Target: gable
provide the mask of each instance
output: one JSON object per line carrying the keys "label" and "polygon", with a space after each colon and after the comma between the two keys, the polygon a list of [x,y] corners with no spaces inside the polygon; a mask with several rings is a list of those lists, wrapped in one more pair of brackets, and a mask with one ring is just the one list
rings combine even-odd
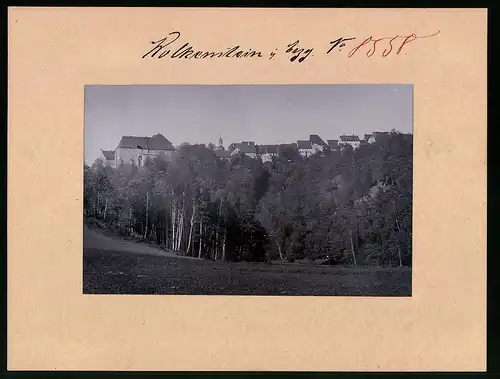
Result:
{"label": "gable", "polygon": [[102,150],[102,153],[105,159],[108,160],[114,160],[115,158],[115,152],[113,151],[108,151]]}
{"label": "gable", "polygon": [[249,154],[256,153],[256,147],[253,143],[249,142],[243,142],[241,143],[235,143],[231,145],[231,148],[234,150],[238,149],[238,151],[242,153]]}
{"label": "gable", "polygon": [[310,141],[311,143],[319,146],[325,147],[327,146],[325,142],[317,135],[310,135]]}
{"label": "gable", "polygon": [[338,145],[338,140],[328,140],[327,142],[329,147],[332,148],[336,148]]}
{"label": "gable", "polygon": [[139,149],[152,150],[174,150],[174,148],[170,141],[168,141],[162,134],[158,134],[151,137],[125,136],[122,137],[119,143],[117,148]]}
{"label": "gable", "polygon": [[297,142],[297,146],[299,150],[308,150],[312,149],[312,146],[311,141],[308,141],[300,140],[298,141]]}

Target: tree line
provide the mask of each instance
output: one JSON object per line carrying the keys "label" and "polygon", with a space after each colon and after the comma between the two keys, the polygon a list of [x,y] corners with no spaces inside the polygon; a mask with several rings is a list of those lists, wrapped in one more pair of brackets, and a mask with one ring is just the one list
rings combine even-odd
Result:
{"label": "tree line", "polygon": [[334,264],[394,266],[412,266],[412,199],[413,135],[394,132],[379,136],[374,143],[362,145],[354,151],[350,146],[335,150],[326,150],[304,159],[295,149],[283,151],[269,163],[240,154],[227,159],[217,159],[213,146],[182,144],[168,160],[161,157],[146,159],[144,166],[126,165],[116,168],[106,167],[100,158],[90,166],[84,164],[84,217],[97,220],[122,235],[154,243],[183,255],[223,261],[265,261],[277,259],[290,260],[327,258]]}

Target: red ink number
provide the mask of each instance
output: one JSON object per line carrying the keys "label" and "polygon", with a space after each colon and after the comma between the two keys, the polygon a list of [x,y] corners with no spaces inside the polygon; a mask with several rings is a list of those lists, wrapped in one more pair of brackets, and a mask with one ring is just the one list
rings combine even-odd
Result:
{"label": "red ink number", "polygon": [[381,55],[384,57],[386,57],[390,55],[393,49],[393,44],[396,39],[402,38],[403,41],[397,50],[396,55],[400,54],[404,46],[414,41],[419,38],[426,38],[435,36],[441,32],[437,30],[437,32],[431,35],[423,36],[419,37],[414,33],[407,36],[402,36],[398,35],[393,37],[387,37],[375,39],[371,36],[366,39],[360,44],[356,46],[349,52],[348,57],[349,58],[353,57],[362,47],[368,45],[372,41],[373,45],[369,47],[365,55],[368,57],[372,57],[376,51],[376,44],[381,41],[388,40],[389,47],[384,49]]}
{"label": "red ink number", "polygon": [[351,58],[360,48],[368,43],[369,43],[372,39],[371,35],[370,37],[366,39],[359,45],[354,48],[349,52],[348,57]]}
{"label": "red ink number", "polygon": [[389,41],[390,50],[388,52],[385,48],[382,54],[383,57],[387,57],[391,52],[393,48],[392,43],[392,42],[399,37],[396,37],[398,36],[394,37]]}
{"label": "red ink number", "polygon": [[397,55],[399,55],[403,47],[407,44],[415,40],[417,37],[413,32],[412,34],[405,38],[405,39],[397,51]]}

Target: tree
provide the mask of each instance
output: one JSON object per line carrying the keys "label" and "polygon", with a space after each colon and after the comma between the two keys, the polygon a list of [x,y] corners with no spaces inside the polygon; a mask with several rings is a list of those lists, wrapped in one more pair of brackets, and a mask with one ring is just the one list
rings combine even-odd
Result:
{"label": "tree", "polygon": [[288,260],[328,257],[332,263],[354,265],[371,264],[397,266],[412,266],[412,201],[413,139],[411,135],[393,132],[376,138],[376,143],[364,145],[354,150],[350,146],[302,159],[293,145],[280,145],[280,156],[272,161],[264,163],[241,154],[228,160],[218,159],[212,146],[181,144],[172,155],[146,159],[141,168],[130,164],[114,169],[105,166],[103,160],[97,160],[92,166],[84,165],[84,217],[97,218],[108,227],[138,239],[152,241],[180,254],[225,261],[276,259]]}

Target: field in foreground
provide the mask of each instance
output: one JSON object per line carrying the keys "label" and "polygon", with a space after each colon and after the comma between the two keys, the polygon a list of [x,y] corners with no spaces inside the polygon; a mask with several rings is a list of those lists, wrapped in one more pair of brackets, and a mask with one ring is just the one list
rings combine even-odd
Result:
{"label": "field in foreground", "polygon": [[102,235],[99,231],[85,228],[84,234],[83,281],[83,294],[139,294],[248,295],[271,296],[299,295],[304,296],[314,295],[321,296],[411,296],[412,269],[404,268],[384,268],[362,267],[345,268],[328,266],[308,266],[287,264],[241,263],[226,263],[179,257],[174,254],[140,244],[121,240]]}

